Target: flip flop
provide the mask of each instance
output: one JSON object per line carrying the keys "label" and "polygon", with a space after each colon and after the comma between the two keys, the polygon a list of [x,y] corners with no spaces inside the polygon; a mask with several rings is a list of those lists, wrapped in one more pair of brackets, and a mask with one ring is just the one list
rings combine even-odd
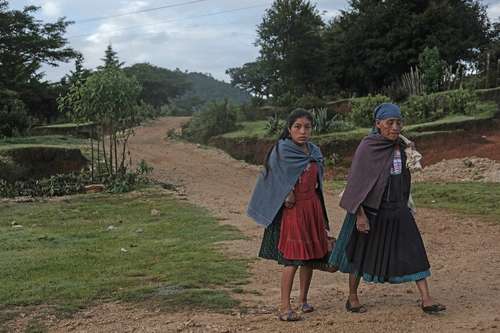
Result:
{"label": "flip flop", "polygon": [[292,310],[288,310],[285,312],[281,313],[278,315],[278,319],[281,321],[285,321],[290,322],[297,321],[301,320],[301,319],[300,315],[296,312]]}
{"label": "flip flop", "polygon": [[307,303],[304,303],[299,306],[301,307],[299,307],[302,313],[309,313],[314,311],[314,307],[311,305]]}
{"label": "flip flop", "polygon": [[345,307],[348,312],[355,313],[364,313],[368,311],[364,305],[361,305],[357,307],[353,307],[350,302],[351,301],[347,300]]}
{"label": "flip flop", "polygon": [[445,306],[441,304],[437,303],[429,306],[423,306],[423,304],[422,303],[421,307],[424,313],[429,314],[436,314],[445,310],[446,310],[446,306]]}

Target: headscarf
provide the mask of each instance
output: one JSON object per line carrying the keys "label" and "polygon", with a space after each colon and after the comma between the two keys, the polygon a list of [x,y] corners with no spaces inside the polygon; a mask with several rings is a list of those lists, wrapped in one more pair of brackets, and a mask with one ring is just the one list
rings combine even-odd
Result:
{"label": "headscarf", "polygon": [[[383,120],[391,118],[397,118],[401,119],[402,117],[401,111],[399,106],[395,104],[391,103],[383,103],[379,105],[374,109],[373,118],[375,123],[378,120]],[[371,133],[379,133],[378,128],[374,126]]]}

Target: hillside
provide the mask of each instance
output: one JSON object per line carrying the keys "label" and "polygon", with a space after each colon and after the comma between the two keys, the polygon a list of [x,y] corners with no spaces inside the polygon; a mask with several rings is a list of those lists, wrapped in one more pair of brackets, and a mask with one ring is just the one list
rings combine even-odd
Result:
{"label": "hillside", "polygon": [[233,104],[240,105],[250,100],[251,96],[247,93],[239,89],[232,86],[228,83],[213,78],[210,74],[206,74],[194,72],[185,74],[189,82],[191,82],[192,86],[191,90],[178,99],[177,98],[177,103],[182,103],[183,101],[195,99],[205,102],[215,100],[220,101],[226,98]]}

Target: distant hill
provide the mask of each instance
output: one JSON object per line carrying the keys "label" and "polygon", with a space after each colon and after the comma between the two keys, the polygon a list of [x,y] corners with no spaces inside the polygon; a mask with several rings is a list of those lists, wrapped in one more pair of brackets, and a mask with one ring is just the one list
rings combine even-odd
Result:
{"label": "distant hill", "polygon": [[194,72],[189,73],[185,73],[189,82],[192,84],[192,89],[180,98],[180,100],[186,99],[190,99],[194,97],[205,102],[214,101],[221,101],[226,98],[233,104],[240,105],[251,100],[251,96],[247,92],[232,86],[228,83],[213,78],[210,74],[206,74]]}

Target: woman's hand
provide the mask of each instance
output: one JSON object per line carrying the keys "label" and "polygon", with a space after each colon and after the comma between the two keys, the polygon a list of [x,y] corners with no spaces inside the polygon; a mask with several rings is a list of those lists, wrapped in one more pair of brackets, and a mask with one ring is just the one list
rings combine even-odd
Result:
{"label": "woman's hand", "polygon": [[284,204],[285,207],[288,208],[292,208],[294,206],[295,202],[295,196],[293,191],[291,191],[287,196],[285,199]]}
{"label": "woman's hand", "polygon": [[359,232],[366,234],[369,232],[370,228],[368,219],[362,207],[359,207],[357,214],[356,227]]}

